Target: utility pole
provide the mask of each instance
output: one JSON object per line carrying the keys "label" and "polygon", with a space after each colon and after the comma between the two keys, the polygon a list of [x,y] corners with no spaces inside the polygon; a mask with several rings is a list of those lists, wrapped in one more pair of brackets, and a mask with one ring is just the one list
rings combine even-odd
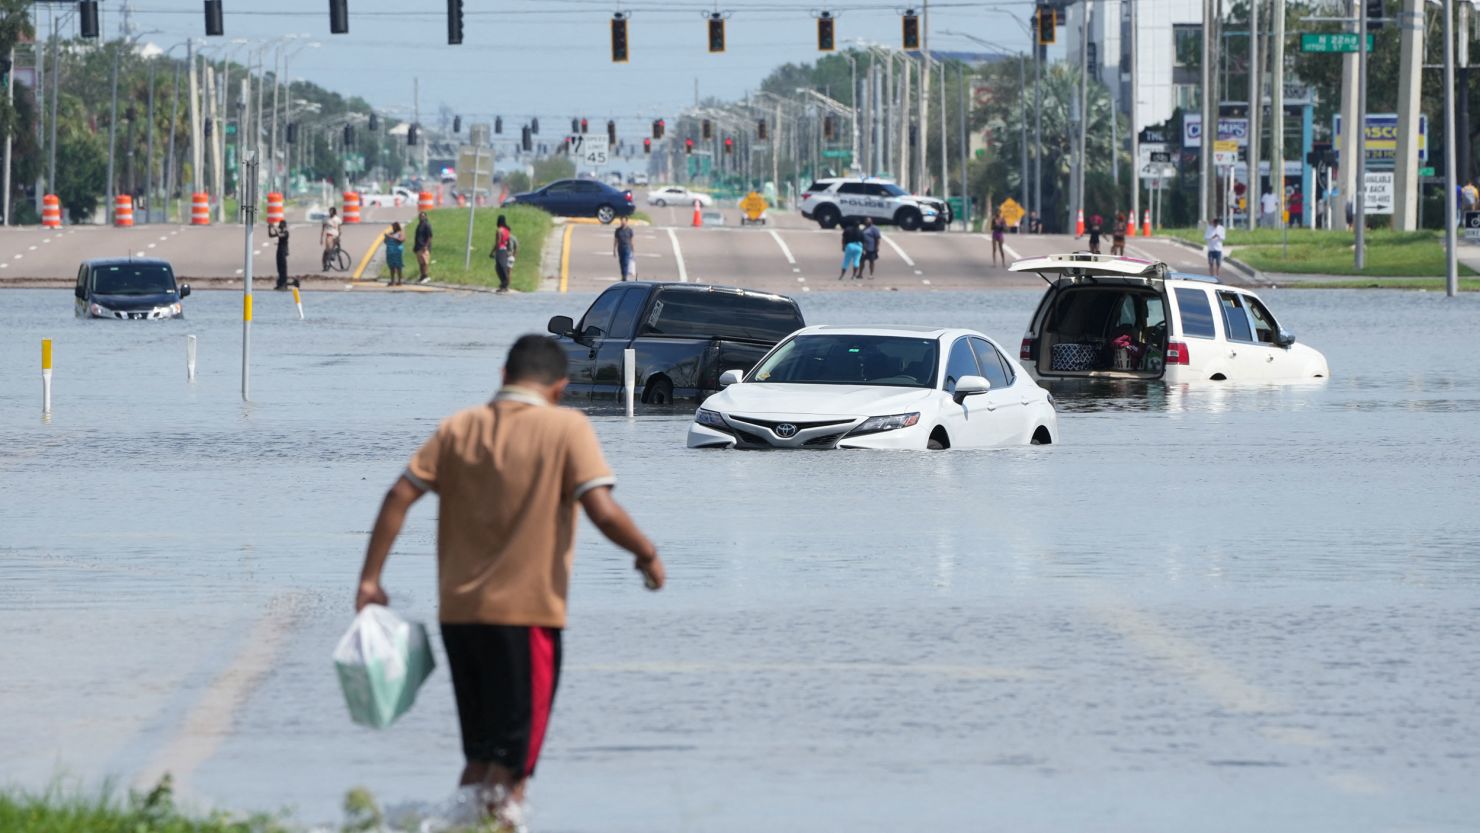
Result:
{"label": "utility pole", "polygon": [[1469,58],[1469,50],[1471,18],[1475,10],[1473,4],[1461,2],[1456,6],[1454,12],[1457,19],[1451,23],[1457,30],[1455,63],[1459,86],[1450,83],[1449,88],[1461,90],[1456,97],[1455,117],[1458,125],[1466,126],[1455,135],[1457,169],[1460,182],[1470,182],[1472,168],[1471,163],[1469,97],[1471,69]]}
{"label": "utility pole", "polygon": [[[1289,227],[1284,215],[1286,204],[1284,181],[1284,108],[1283,95],[1284,73],[1285,0],[1271,0],[1272,10],[1270,29],[1271,103],[1271,134],[1270,157],[1271,175],[1278,184],[1275,194],[1279,201],[1278,221],[1283,229]],[[1311,199],[1307,194],[1304,199]]]}
{"label": "utility pole", "polygon": [[946,102],[946,65],[943,61],[939,65],[940,79],[939,103],[940,115],[940,146],[941,162],[940,166],[941,176],[941,199],[949,200],[950,188],[948,172],[949,159],[948,154],[948,124]]}
{"label": "utility pole", "polygon": [[[1262,120],[1261,69],[1259,39],[1259,12],[1260,0],[1250,0],[1248,51],[1248,126],[1246,208],[1246,221],[1249,229],[1257,228],[1262,212],[1260,173],[1259,165],[1262,134]],[[1271,187],[1275,189],[1275,173],[1271,170]]]}
{"label": "utility pole", "polygon": [[1203,0],[1203,40],[1201,76],[1201,113],[1199,205],[1199,226],[1205,227],[1219,214],[1216,205],[1216,168],[1214,164],[1214,149],[1219,133],[1216,82],[1217,46],[1217,8],[1215,0]]}
{"label": "utility pole", "polygon": [[[1443,0],[1444,70],[1445,197],[1446,293],[1447,297],[1455,297],[1458,292],[1456,223],[1457,216],[1456,191],[1459,186],[1459,180],[1457,174],[1456,143],[1457,137],[1455,114],[1455,41],[1452,21],[1456,12],[1454,0]],[[1463,48],[1468,51],[1468,42],[1464,41]]]}
{"label": "utility pole", "polygon": [[[48,188],[56,190],[58,104],[60,96],[60,64],[58,52],[57,21],[53,14],[51,39],[52,93],[50,101],[51,112],[49,129],[48,160]],[[115,97],[116,95],[116,79],[115,81]]]}
{"label": "utility pole", "polygon": [[1130,226],[1136,225],[1140,214],[1140,180],[1141,168],[1139,156],[1138,83],[1138,0],[1125,0],[1129,13],[1129,72],[1130,76],[1128,113],[1129,117],[1131,176],[1131,213],[1129,219]]}
{"label": "utility pole", "polygon": [[968,173],[969,156],[968,125],[970,112],[966,73],[967,69],[965,62],[961,62],[959,69],[959,96],[960,102],[959,145],[961,194],[963,209],[963,231],[970,232],[971,228],[972,210]]}
{"label": "utility pole", "polygon": [[1084,0],[1081,11],[1079,49],[1080,76],[1076,110],[1079,131],[1074,169],[1075,173],[1073,199],[1068,207],[1069,213],[1067,221],[1070,228],[1075,228],[1075,210],[1083,210],[1085,202],[1084,184],[1085,179],[1087,139],[1088,105],[1088,42],[1090,34],[1090,17],[1092,9],[1092,0]]}
{"label": "utility pole", "polygon": [[917,174],[914,192],[928,191],[927,181],[929,174],[927,161],[928,153],[928,118],[932,59],[928,43],[928,0],[924,0],[922,6],[921,29],[921,48],[923,59],[920,70],[918,124],[918,147]]}
{"label": "utility pole", "polygon": [[902,105],[900,109],[900,158],[899,181],[906,190],[913,190],[914,171],[910,138],[911,134],[911,94],[913,62],[906,60],[902,66],[900,97]]}
{"label": "utility pole", "polygon": [[154,164],[155,158],[154,141],[155,121],[154,117],[156,61],[151,57],[149,61],[148,82],[146,149],[146,185],[144,194],[145,208],[142,222],[149,223],[154,209]]}
{"label": "utility pole", "polygon": [[[114,218],[114,208],[116,200],[115,169],[116,137],[118,74],[119,55],[122,46],[121,42],[114,47],[111,77],[111,111],[108,136],[108,151],[106,204],[104,208],[104,215],[111,222]],[[53,73],[57,72],[54,64]]]}
{"label": "utility pole", "polygon": [[1355,268],[1360,271],[1365,267],[1365,211],[1366,133],[1368,52],[1367,48],[1368,20],[1364,10],[1358,4],[1358,17],[1357,142],[1355,146],[1356,187],[1354,194],[1356,199],[1355,216]]}
{"label": "utility pole", "polygon": [[192,194],[202,192],[202,172],[204,149],[201,142],[202,132],[201,116],[199,102],[199,87],[192,41],[187,46],[187,70],[190,75],[188,84],[190,109],[192,166],[191,177]]}
{"label": "utility pole", "polygon": [[[13,127],[6,131],[4,146],[4,158],[3,183],[0,183],[4,195],[0,197],[0,212],[3,212],[3,225],[8,226],[12,225],[11,199],[12,194],[13,142]],[[7,55],[6,90],[7,102],[13,103],[14,97],[15,51],[13,46]]]}
{"label": "utility pole", "polygon": [[1037,214],[1040,224],[1046,221],[1042,199],[1042,103],[1041,70],[1045,48],[1037,43],[1036,34],[1030,32],[1029,39],[1034,58],[1034,84],[1035,106],[1033,191],[1033,209]]}
{"label": "utility pole", "polygon": [[1424,48],[1424,0],[1402,0],[1398,21],[1400,44],[1397,139],[1395,166],[1394,227],[1402,231],[1415,231],[1418,227],[1417,218],[1419,194],[1418,159],[1418,130],[1421,100],[1421,78]]}
{"label": "utility pole", "polygon": [[[1359,56],[1366,42],[1359,40],[1359,52],[1343,54],[1341,109],[1342,123],[1339,158],[1341,184],[1339,190],[1343,205],[1342,218],[1349,225],[1347,209],[1355,210],[1355,202],[1358,190],[1357,170],[1359,166],[1355,156],[1361,130],[1358,111],[1358,80]],[[1361,0],[1347,0],[1348,25],[1363,12]]]}

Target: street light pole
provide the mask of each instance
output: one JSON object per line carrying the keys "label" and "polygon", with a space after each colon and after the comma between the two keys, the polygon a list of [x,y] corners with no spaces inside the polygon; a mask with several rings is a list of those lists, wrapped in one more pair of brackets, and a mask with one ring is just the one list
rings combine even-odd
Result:
{"label": "street light pole", "polygon": [[1455,297],[1458,292],[1458,274],[1456,228],[1457,210],[1456,190],[1458,186],[1456,144],[1459,137],[1456,130],[1455,107],[1455,39],[1453,34],[1454,0],[1443,0],[1444,71],[1445,198],[1446,296]]}
{"label": "street light pole", "polygon": [[1357,109],[1355,160],[1356,184],[1353,194],[1356,200],[1355,209],[1355,268],[1359,271],[1365,267],[1365,200],[1366,148],[1367,78],[1368,66],[1367,43],[1368,23],[1365,9],[1358,7],[1358,42],[1357,47],[1358,61]]}

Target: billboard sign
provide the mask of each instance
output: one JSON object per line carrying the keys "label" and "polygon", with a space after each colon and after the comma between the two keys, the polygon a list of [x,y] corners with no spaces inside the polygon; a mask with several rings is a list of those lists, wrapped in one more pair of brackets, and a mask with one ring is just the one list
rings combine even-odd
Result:
{"label": "billboard sign", "polygon": [[[1249,123],[1247,118],[1220,117],[1219,122],[1217,139],[1235,141],[1238,147],[1246,147],[1248,143]],[[1200,148],[1202,144],[1202,117],[1197,114],[1186,114],[1183,120],[1183,148]]]}

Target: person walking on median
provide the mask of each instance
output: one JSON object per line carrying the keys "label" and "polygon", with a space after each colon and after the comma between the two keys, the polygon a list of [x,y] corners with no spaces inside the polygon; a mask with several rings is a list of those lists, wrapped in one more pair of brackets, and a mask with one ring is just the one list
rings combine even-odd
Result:
{"label": "person walking on median", "polygon": [[501,285],[495,294],[507,294],[510,290],[510,282],[513,259],[517,251],[517,241],[507,223],[505,215],[499,215],[497,219],[496,237],[493,250],[489,255],[495,259],[495,268]]}
{"label": "person walking on median", "polygon": [[268,224],[268,236],[277,239],[276,254],[277,281],[274,290],[285,291],[291,286],[298,286],[300,282],[296,279],[290,280],[288,276],[289,230],[285,220],[280,220],[277,225]]}
{"label": "person walking on median", "polygon": [[384,242],[386,254],[386,264],[390,274],[389,286],[398,286],[404,284],[404,251],[405,235],[400,222],[393,222],[390,231],[384,235]]}
{"label": "person walking on median", "polygon": [[879,247],[882,240],[882,232],[875,224],[871,218],[865,218],[862,231],[863,243],[863,260],[868,266],[868,275],[870,279],[874,278],[875,266],[879,253]]}
{"label": "person walking on median", "polygon": [[1207,226],[1204,234],[1210,271],[1211,275],[1215,278],[1219,277],[1221,271],[1222,249],[1226,233],[1221,221],[1221,217],[1216,217]]}
{"label": "person walking on median", "polygon": [[503,386],[491,402],[458,412],[443,421],[386,494],[370,538],[356,594],[355,609],[390,601],[380,582],[384,566],[411,506],[429,490],[439,496],[437,531],[439,618],[458,711],[465,764],[458,784],[475,788],[497,823],[521,830],[523,799],[547,733],[559,672],[579,507],[606,538],[635,555],[634,565],[651,591],[663,588],[666,572],[654,546],[610,494],[615,481],[588,418],[578,410],[557,407],[568,381],[565,350],[546,336],[530,334],[519,338],[510,349],[503,372]]}
{"label": "person walking on median", "polygon": [[1127,225],[1126,214],[1122,211],[1117,211],[1112,227],[1112,240],[1111,255],[1124,256],[1126,239]]}
{"label": "person walking on median", "polygon": [[839,279],[841,280],[852,270],[854,279],[861,278],[863,247],[863,235],[856,223],[847,221],[842,232],[843,258]]}
{"label": "person walking on median", "polygon": [[1007,224],[1000,210],[996,210],[990,222],[992,253],[992,265],[996,266],[1000,255],[1002,266],[1006,267],[1005,242],[1005,236]]}
{"label": "person walking on median", "polygon": [[338,216],[336,208],[331,207],[321,226],[321,244],[323,248],[323,261],[324,271],[328,271],[333,252],[339,247],[340,234],[342,221]]}
{"label": "person walking on median", "polygon": [[614,237],[614,256],[618,259],[621,281],[635,280],[634,233],[629,224],[627,216],[621,216]]}
{"label": "person walking on median", "polygon": [[419,272],[419,283],[425,284],[430,281],[429,271],[430,249],[433,233],[427,213],[423,211],[418,214],[418,223],[414,236],[413,251],[417,259]]}

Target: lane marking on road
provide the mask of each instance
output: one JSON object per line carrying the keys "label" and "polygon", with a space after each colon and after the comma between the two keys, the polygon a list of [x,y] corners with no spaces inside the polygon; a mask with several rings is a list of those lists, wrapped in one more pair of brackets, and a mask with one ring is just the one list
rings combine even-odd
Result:
{"label": "lane marking on road", "polygon": [[670,238],[677,266],[679,282],[683,283],[687,283],[688,279],[685,262],[683,258],[680,245],[675,230],[671,227],[666,230]]}
{"label": "lane marking on road", "polygon": [[35,251],[39,248],[38,247],[37,245],[32,245],[28,247],[30,251]]}
{"label": "lane marking on road", "polygon": [[[892,236],[886,235],[881,235],[882,239],[889,245],[906,264],[912,268],[916,266],[915,262],[894,240]],[[915,274],[922,274],[918,270]]]}
{"label": "lane marking on road", "polygon": [[151,249],[156,248],[157,244],[155,243],[149,243],[147,246],[148,249]]}
{"label": "lane marking on road", "polygon": [[574,226],[566,224],[562,234],[560,265],[560,277],[558,291],[562,293],[568,293],[569,268],[570,264],[571,242]]}
{"label": "lane marking on road", "polygon": [[776,229],[769,229],[769,235],[773,238],[785,257],[789,265],[795,267],[797,262],[789,248]]}
{"label": "lane marking on road", "polygon": [[1012,247],[1004,242],[1003,247],[1004,252],[1014,260],[1019,260],[1023,257]]}
{"label": "lane marking on road", "polygon": [[857,675],[885,678],[910,678],[927,675],[959,679],[1027,680],[1045,677],[1040,671],[999,666],[943,664],[937,663],[904,664],[857,662],[790,663],[782,662],[704,662],[636,661],[617,662],[579,663],[571,666],[572,670],[588,673],[681,674],[711,675],[718,674],[749,675],[759,673],[791,675]]}
{"label": "lane marking on road", "polygon": [[922,279],[922,284],[925,285],[930,285],[931,281],[927,279]]}
{"label": "lane marking on road", "polygon": [[304,600],[299,593],[282,593],[268,601],[266,613],[254,624],[252,631],[241,643],[243,647],[233,663],[212,681],[180,725],[180,729],[150,765],[141,770],[139,784],[145,785],[155,784],[164,772],[171,773],[177,786],[187,783],[199,766],[212,758],[230,734],[237,710],[244,705],[257,686],[271,671],[280,649],[294,627]]}

